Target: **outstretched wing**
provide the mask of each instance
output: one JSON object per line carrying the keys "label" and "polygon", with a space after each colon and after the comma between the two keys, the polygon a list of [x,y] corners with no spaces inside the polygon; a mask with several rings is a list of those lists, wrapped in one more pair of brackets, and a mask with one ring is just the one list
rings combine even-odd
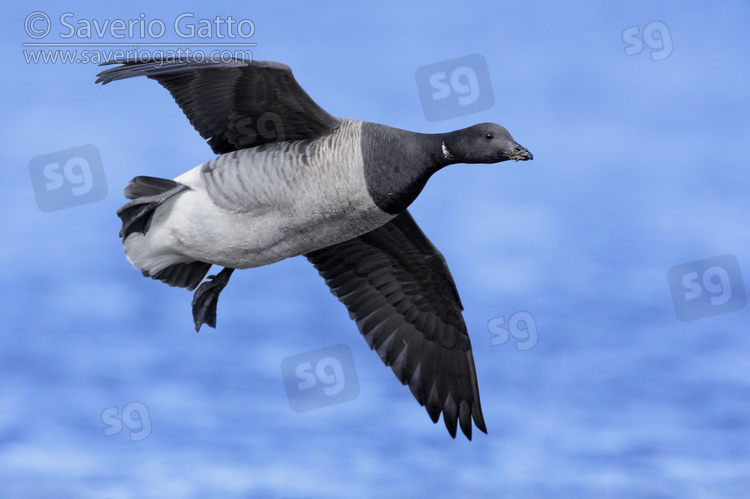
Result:
{"label": "outstretched wing", "polygon": [[195,128],[208,143],[216,155],[275,141],[313,139],[327,134],[340,125],[340,118],[332,116],[315,103],[296,81],[289,67],[281,63],[235,59],[223,62],[180,60],[153,59],[125,59],[109,61],[103,65],[121,64],[98,74],[97,84],[140,76],[146,76],[157,81],[169,91]]}
{"label": "outstretched wing", "polygon": [[480,402],[477,380],[469,336],[461,313],[463,309],[453,280],[444,258],[419,228],[406,210],[387,224],[360,237],[306,254],[333,292],[346,306],[370,346],[393,371],[403,384],[408,384],[417,401],[426,408],[433,422],[437,422],[442,411],[444,422],[451,436],[455,437],[458,421],[464,434],[471,440],[472,417],[477,428],[486,433]]}

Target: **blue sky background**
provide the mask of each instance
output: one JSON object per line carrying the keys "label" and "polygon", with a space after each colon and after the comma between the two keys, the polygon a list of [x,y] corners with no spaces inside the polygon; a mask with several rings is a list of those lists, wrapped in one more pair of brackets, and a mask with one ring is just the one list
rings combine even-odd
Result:
{"label": "blue sky background", "polygon": [[[3,328],[0,333],[0,490],[9,497],[476,497],[746,497],[750,489],[750,387],[748,307],[687,322],[677,320],[666,272],[670,267],[730,253],[750,274],[750,179],[746,158],[750,125],[749,6],[744,2],[582,2],[573,7],[556,2],[436,2],[358,4],[347,2],[274,6],[268,3],[131,2],[129,8],[46,2],[7,7],[2,20],[4,177],[1,188]],[[434,176],[410,211],[448,261],[465,306],[489,434],[453,440],[429,418],[366,344],[315,270],[302,257],[235,274],[221,298],[217,330],[192,331],[190,293],[144,278],[125,261],[118,233],[122,189],[134,175],[175,176],[214,156],[163,88],[147,79],[93,85],[100,68],[92,64],[27,64],[23,58],[24,18],[38,9],[55,21],[66,11],[78,19],[164,19],[168,26],[182,12],[193,12],[196,19],[230,16],[255,22],[253,57],[289,64],[304,89],[331,114],[425,132],[447,131],[486,121],[499,122],[534,153],[534,162],[452,166]],[[355,400],[299,414],[290,408],[279,367],[284,357],[341,344],[351,347],[361,392]],[[414,76],[419,67],[477,53],[485,57],[496,102],[491,109],[434,123],[425,120]],[[47,213],[38,208],[28,166],[33,157],[93,143],[101,154],[108,192],[104,200]],[[101,411],[136,401],[145,404],[152,429],[147,438],[131,442],[127,430],[105,437]],[[493,347],[488,322],[529,311],[538,329],[538,345],[521,352],[510,342]],[[654,62],[649,50],[626,57],[623,30],[663,21],[674,52]]]}

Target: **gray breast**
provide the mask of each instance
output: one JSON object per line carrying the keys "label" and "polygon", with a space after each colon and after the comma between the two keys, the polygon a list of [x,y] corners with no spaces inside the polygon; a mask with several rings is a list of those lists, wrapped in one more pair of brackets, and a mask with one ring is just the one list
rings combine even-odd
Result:
{"label": "gray breast", "polygon": [[364,234],[390,221],[394,216],[382,210],[373,198],[368,185],[362,150],[362,121],[344,120],[341,126],[325,137],[319,139],[274,143],[221,155],[202,166],[201,174],[210,197],[216,205],[229,212],[263,219],[265,228],[271,220],[297,254],[340,242]]}

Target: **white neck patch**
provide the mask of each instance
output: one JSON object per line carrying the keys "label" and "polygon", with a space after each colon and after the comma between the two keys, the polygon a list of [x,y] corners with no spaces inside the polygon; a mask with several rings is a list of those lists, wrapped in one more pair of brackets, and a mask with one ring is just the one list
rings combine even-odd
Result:
{"label": "white neck patch", "polygon": [[450,152],[447,147],[444,141],[443,141],[441,145],[442,149],[442,153],[443,153],[445,158],[450,160],[454,159],[454,157]]}

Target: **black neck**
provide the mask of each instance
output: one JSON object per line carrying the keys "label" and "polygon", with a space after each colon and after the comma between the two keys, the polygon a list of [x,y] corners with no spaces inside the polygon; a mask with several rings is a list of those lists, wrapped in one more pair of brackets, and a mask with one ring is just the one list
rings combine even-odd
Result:
{"label": "black neck", "polygon": [[446,158],[443,145],[447,134],[425,134],[401,130],[374,123],[365,122],[362,126],[362,136],[368,139],[362,141],[362,154],[365,167],[365,177],[370,195],[381,210],[394,215],[401,213],[415,200],[432,174],[451,163],[456,163],[450,158]]}

